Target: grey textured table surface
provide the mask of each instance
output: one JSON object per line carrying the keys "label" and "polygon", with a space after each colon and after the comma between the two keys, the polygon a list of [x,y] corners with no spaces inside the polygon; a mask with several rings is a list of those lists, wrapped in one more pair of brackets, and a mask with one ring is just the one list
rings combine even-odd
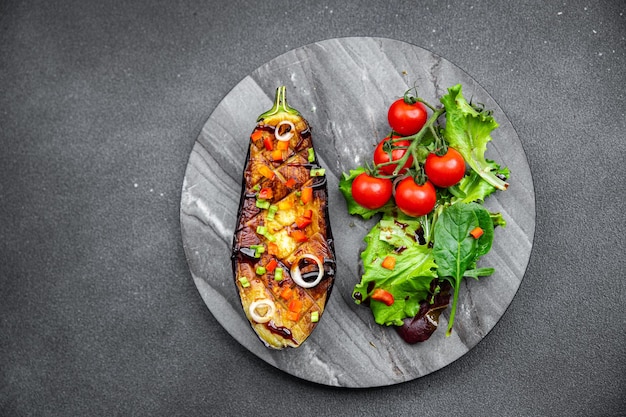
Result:
{"label": "grey textured table surface", "polygon": [[[626,416],[626,340],[624,234],[626,98],[626,6],[621,2],[554,2],[549,4],[472,2],[336,2],[273,2],[271,7],[233,0],[220,6],[199,2],[6,2],[0,3],[0,362],[0,416],[43,415],[395,415]],[[528,158],[536,197],[536,225],[530,262],[514,300],[490,333],[462,357],[432,374],[384,388],[337,389],[299,379],[265,362],[232,337],[208,310],[192,278],[183,249],[180,219],[181,192],[188,158],[206,120],[232,88],[260,66],[290,50],[329,38],[364,36],[397,39],[429,50],[461,68],[495,100],[515,129]]]}

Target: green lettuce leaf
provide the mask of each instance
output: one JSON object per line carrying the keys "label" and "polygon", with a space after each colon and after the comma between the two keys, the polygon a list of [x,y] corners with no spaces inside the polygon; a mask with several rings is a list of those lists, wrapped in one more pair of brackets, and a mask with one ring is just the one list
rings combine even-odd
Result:
{"label": "green lettuce leaf", "polygon": [[[437,277],[435,264],[432,252],[426,245],[420,245],[416,243],[415,234],[420,227],[419,220],[408,218],[395,218],[390,215],[385,215],[372,229],[364,239],[368,246],[361,254],[364,271],[360,283],[354,287],[353,298],[359,303],[368,300],[376,323],[383,325],[402,325],[402,319],[415,316],[419,310],[420,302],[429,297],[431,281]],[[381,288],[391,293],[394,297],[395,302],[390,306],[375,300],[368,299],[375,288]],[[389,255],[396,257],[395,269],[390,270],[381,266],[382,261]]]}
{"label": "green lettuce leaf", "polygon": [[488,183],[497,189],[505,190],[509,184],[497,176],[497,171],[492,163],[488,162],[485,157],[488,142],[492,140],[490,133],[497,128],[498,124],[489,112],[474,107],[462,96],[462,86],[459,84],[448,89],[448,93],[440,99],[446,110],[446,125],[442,134],[449,145],[461,153],[468,164],[474,171]]}
{"label": "green lettuce leaf", "polygon": [[[454,195],[452,203],[459,201],[467,203],[476,202],[482,203],[490,195],[497,191],[496,187],[488,182],[475,171],[471,170],[468,175],[462,178],[460,182],[449,191]],[[486,159],[486,162],[494,173],[505,178],[509,178],[509,172],[508,168],[502,168],[494,162]]]}

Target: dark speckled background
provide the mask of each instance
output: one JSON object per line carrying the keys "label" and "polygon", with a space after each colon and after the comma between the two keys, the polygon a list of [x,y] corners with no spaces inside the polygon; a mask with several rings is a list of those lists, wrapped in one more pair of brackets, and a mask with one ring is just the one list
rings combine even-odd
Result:
{"label": "dark speckled background", "polygon": [[[271,2],[271,6],[235,0],[218,5],[196,1],[108,1],[20,2],[5,0],[0,5],[0,416],[126,415],[370,415],[617,416],[626,414],[626,286],[624,199],[626,108],[626,7],[621,1],[594,2],[406,2]],[[191,278],[182,247],[179,209],[184,172],[192,146],[207,118],[230,89],[259,66],[289,50],[321,40],[346,36],[376,36],[400,40],[426,48],[454,63],[479,82],[504,111],[519,135],[532,171],[536,200],[536,229],[530,263],[515,299],[493,330],[465,356],[431,375],[383,389],[333,389],[297,379],[265,363],[233,339],[208,311]]]}

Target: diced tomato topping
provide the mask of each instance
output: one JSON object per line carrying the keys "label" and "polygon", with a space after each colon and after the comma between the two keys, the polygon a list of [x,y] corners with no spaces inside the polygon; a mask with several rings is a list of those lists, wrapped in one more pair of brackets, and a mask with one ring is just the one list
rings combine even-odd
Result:
{"label": "diced tomato topping", "polygon": [[297,312],[288,311],[286,314],[287,318],[292,321],[298,321],[299,317],[299,313]]}
{"label": "diced tomato topping", "polygon": [[260,199],[267,200],[271,200],[273,197],[273,191],[272,189],[267,187],[262,187],[258,194],[258,198]]}
{"label": "diced tomato topping", "polygon": [[270,242],[267,245],[268,249],[267,251],[268,255],[276,256],[278,253],[278,246],[276,243]]}
{"label": "diced tomato topping", "polygon": [[296,219],[296,224],[299,229],[303,229],[305,228],[312,223],[312,222],[311,218],[303,217],[305,216],[301,216]]}
{"label": "diced tomato topping", "polygon": [[289,287],[285,287],[282,291],[281,290],[280,297],[286,300],[289,300],[293,294],[293,290]]}
{"label": "diced tomato topping", "polygon": [[293,239],[297,242],[300,243],[305,242],[309,239],[308,238],[305,233],[301,230],[297,229],[293,230],[292,230],[290,234]]}
{"label": "diced tomato topping", "polygon": [[303,217],[304,217],[308,219],[312,219],[313,214],[313,210],[312,209],[308,209],[304,212]]}
{"label": "diced tomato topping", "polygon": [[381,266],[387,269],[392,270],[395,268],[396,260],[396,258],[392,256],[386,256],[383,261],[382,260]]}
{"label": "diced tomato topping", "polygon": [[276,259],[274,258],[272,258],[266,265],[265,267],[267,272],[272,273],[273,273],[278,265],[278,263]]}
{"label": "diced tomato topping", "polygon": [[313,200],[313,188],[311,187],[304,187],[301,191],[301,200],[303,204],[306,204]]}
{"label": "diced tomato topping", "polygon": [[254,130],[251,135],[251,140],[253,141],[257,141],[263,137],[263,131],[261,130]]}
{"label": "diced tomato topping", "polygon": [[265,137],[264,140],[264,146],[267,151],[272,151],[273,149],[273,145],[271,137]]}
{"label": "diced tomato topping", "polygon": [[293,188],[296,184],[296,183],[295,179],[291,178],[290,178],[285,182],[285,186],[289,188]]}
{"label": "diced tomato topping", "polygon": [[288,305],[289,312],[290,311],[295,312],[299,312],[301,309],[303,304],[301,300],[297,298],[292,298]]}
{"label": "diced tomato topping", "polygon": [[278,141],[276,148],[284,151],[289,149],[289,142],[287,141]]}
{"label": "diced tomato topping", "polygon": [[382,302],[388,306],[391,306],[394,302],[395,301],[393,295],[389,292],[383,289],[379,288],[378,288],[373,291],[371,297],[374,301],[375,300]]}

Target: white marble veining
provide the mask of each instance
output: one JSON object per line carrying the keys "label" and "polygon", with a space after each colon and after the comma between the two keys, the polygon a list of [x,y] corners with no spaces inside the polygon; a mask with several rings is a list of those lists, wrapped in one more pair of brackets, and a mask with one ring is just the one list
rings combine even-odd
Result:
{"label": "white marble veining", "polygon": [[[209,310],[235,339],[266,362],[295,376],[321,384],[348,387],[368,387],[394,384],[420,377],[443,367],[465,354],[490,331],[504,313],[518,289],[530,257],[535,225],[535,200],[530,170],[518,136],[506,116],[485,90],[466,73],[446,60],[414,45],[384,38],[340,38],[315,43],[288,52],[263,65],[235,86],[211,114],[196,142],[189,159],[182,192],[181,219],[183,241],[192,276]],[[393,330],[376,325],[368,308],[357,306],[351,299],[352,288],[359,280],[359,253],[364,235],[373,223],[349,216],[337,185],[341,173],[355,167],[371,157],[373,146],[390,131],[386,119],[386,108],[408,88],[417,84],[422,96],[434,104],[449,87],[461,82],[465,97],[473,97],[495,111],[500,127],[494,132],[488,155],[511,169],[510,189],[491,197],[488,203],[492,210],[501,211],[509,225],[497,230],[492,251],[482,259],[481,264],[496,267],[496,274],[479,280],[466,280],[461,291],[453,336],[446,338],[441,328],[426,342],[416,345],[405,344]],[[230,258],[232,234],[236,221],[243,167],[249,136],[258,115],[271,107],[275,88],[286,84],[289,103],[300,111],[312,127],[313,141],[329,179],[329,205],[337,259],[337,271],[335,285],[319,327],[301,348],[276,351],[266,349],[253,332],[243,314],[233,280]],[[448,309],[441,319],[440,328],[447,325]]]}

